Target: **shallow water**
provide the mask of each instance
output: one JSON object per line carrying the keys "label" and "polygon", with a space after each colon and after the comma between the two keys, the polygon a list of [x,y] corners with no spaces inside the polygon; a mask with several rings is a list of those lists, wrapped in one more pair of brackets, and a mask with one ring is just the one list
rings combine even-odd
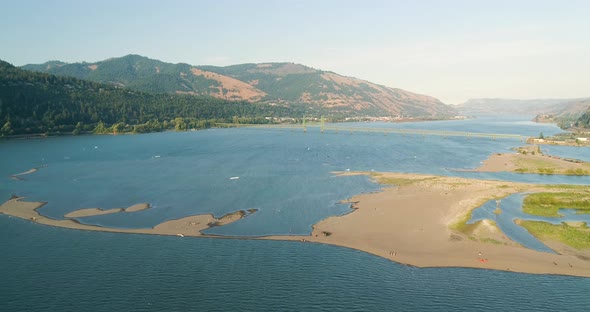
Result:
{"label": "shallow water", "polygon": [[[471,219],[466,223],[472,224],[478,221],[488,219],[496,222],[499,228],[512,240],[528,248],[540,251],[554,253],[551,249],[537,239],[522,227],[513,222],[517,219],[532,221],[542,221],[557,225],[563,222],[585,222],[590,223],[590,214],[576,214],[576,210],[565,207],[559,210],[560,217],[546,217],[528,214],[522,211],[522,206],[525,194],[513,194],[503,199],[498,203],[494,200],[490,200],[480,207],[473,210]],[[501,214],[496,214],[494,211],[498,206],[501,210]]]}
{"label": "shallow water", "polygon": [[[492,153],[505,152],[522,144],[519,140],[429,137],[372,133],[321,133],[315,128],[307,132],[265,129],[214,129],[206,131],[177,133],[172,132],[141,135],[65,137],[37,140],[0,142],[0,200],[6,200],[13,194],[48,203],[40,212],[56,219],[75,209],[95,207],[112,208],[148,202],[153,208],[131,214],[79,218],[84,223],[121,227],[144,227],[188,215],[212,213],[218,216],[241,209],[257,208],[258,212],[230,225],[211,229],[207,233],[230,235],[309,234],[311,225],[326,217],[350,212],[349,205],[338,203],[354,194],[379,190],[367,177],[336,177],[332,171],[365,170],[423,173],[540,183],[565,183],[590,184],[590,178],[453,171],[475,168]],[[185,239],[155,236],[95,233],[47,227],[0,215],[0,264],[0,306],[1,310],[121,310],[138,311],[161,310],[245,311],[308,310],[471,310],[485,308],[510,311],[519,308],[534,310],[580,309],[590,303],[585,295],[590,287],[587,279],[552,276],[543,276],[465,269],[414,269],[357,251],[324,245],[234,240]],[[535,124],[521,118],[498,119],[483,118],[474,120],[394,124],[349,124],[353,126],[387,127],[533,135],[562,132],[556,126]],[[10,175],[25,171],[38,166],[40,171],[22,177],[24,181],[11,180]]]}

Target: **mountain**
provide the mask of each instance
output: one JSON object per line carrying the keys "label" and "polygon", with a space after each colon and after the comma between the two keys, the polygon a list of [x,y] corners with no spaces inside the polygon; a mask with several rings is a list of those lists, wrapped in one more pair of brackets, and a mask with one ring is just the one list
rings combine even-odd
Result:
{"label": "mountain", "polygon": [[577,118],[587,111],[590,106],[590,99],[577,99],[573,100],[565,100],[550,107],[545,111],[542,112],[542,114],[549,115],[559,118]]}
{"label": "mountain", "polygon": [[74,63],[68,64],[54,61],[37,65],[24,65],[23,69],[38,71],[61,76],[68,76],[103,83],[108,83],[140,91],[155,93],[171,93],[195,95],[207,95],[228,100],[242,100],[283,105],[304,104],[309,105],[310,109],[318,109],[352,115],[428,117],[448,117],[457,115],[457,111],[435,98],[381,85],[331,72],[314,69],[303,65],[288,63],[243,64],[223,67],[211,66],[194,66],[182,63],[172,64],[137,55],[129,55],[119,58],[113,58],[94,63]]}
{"label": "mountain", "polygon": [[267,116],[300,116],[305,114],[305,107],[300,106],[290,107],[243,101],[229,101],[206,96],[192,96],[162,93],[156,94],[132,90],[111,84],[98,83],[80,79],[24,70],[0,60],[0,136],[21,134],[58,133],[88,131],[103,132],[136,132],[159,131],[163,129],[174,128],[181,130],[188,128],[204,128],[215,122],[269,123]]}
{"label": "mountain", "polygon": [[562,103],[572,101],[567,99],[543,99],[523,100],[513,99],[491,98],[485,98],[481,99],[470,99],[466,102],[458,105],[456,107],[462,114],[467,115],[497,114],[508,115],[534,115],[550,111]]}
{"label": "mountain", "polygon": [[573,127],[584,128],[589,128],[590,114],[590,99],[584,99],[580,100],[575,100],[562,103],[543,113],[536,116],[535,120],[539,122],[549,122],[558,124],[562,129],[569,129]]}
{"label": "mountain", "polygon": [[[575,127],[589,129],[590,127],[590,106],[589,106],[587,106],[586,105],[586,110],[576,119],[570,124]],[[586,101],[586,103],[590,105],[590,100]]]}

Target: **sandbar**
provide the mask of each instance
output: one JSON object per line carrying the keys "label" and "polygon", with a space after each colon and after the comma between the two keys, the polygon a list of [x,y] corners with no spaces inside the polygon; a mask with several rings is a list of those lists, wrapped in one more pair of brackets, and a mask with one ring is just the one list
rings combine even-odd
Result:
{"label": "sandbar", "polygon": [[590,163],[573,159],[568,159],[549,155],[542,153],[537,145],[529,145],[520,148],[513,153],[497,153],[492,155],[483,162],[481,166],[473,171],[486,172],[515,172],[522,173],[545,174],[580,175],[590,175]]}
{"label": "sandbar", "polygon": [[20,176],[22,176],[26,175],[31,174],[38,171],[38,168],[32,168],[28,170],[27,171],[11,175],[10,177],[16,180],[25,180]]}
{"label": "sandbar", "polygon": [[124,209],[125,212],[135,212],[143,210],[150,208],[150,205],[147,203],[139,203],[141,204],[137,204],[127,207],[129,208]]}
{"label": "sandbar", "polygon": [[[358,195],[346,200],[354,208],[350,213],[326,218],[314,225],[311,234],[298,236],[236,237],[228,238],[283,240],[327,244],[356,249],[400,263],[418,267],[464,267],[541,274],[555,274],[590,277],[590,250],[578,250],[556,241],[544,242],[557,253],[540,252],[523,247],[507,238],[491,220],[480,221],[466,231],[455,228],[456,224],[460,224],[469,218],[471,211],[489,200],[502,198],[515,193],[552,191],[551,186],[503,181],[479,180],[453,177],[413,174],[362,172],[346,172],[339,175],[369,175],[384,185],[381,191]],[[216,219],[210,214],[190,216],[176,220],[164,221],[153,228],[139,229],[120,229],[81,224],[75,220],[54,220],[41,215],[35,210],[45,204],[26,202],[19,198],[13,198],[0,206],[0,213],[26,219],[40,224],[84,230],[129,233],[204,237],[220,237],[212,235],[203,235],[202,231],[213,226],[222,226],[239,220],[256,211],[238,211]]]}
{"label": "sandbar", "polygon": [[[214,235],[205,235],[200,232],[213,226],[224,225],[240,220],[251,213],[244,211],[239,211],[227,214],[219,218],[215,218],[212,214],[206,214],[190,216],[178,219],[165,221],[152,228],[126,229],[105,227],[85,224],[73,219],[60,220],[49,218],[40,214],[37,210],[45,205],[45,202],[30,202],[24,201],[22,197],[15,197],[0,205],[0,214],[4,214],[15,217],[28,220],[37,223],[51,226],[81,230],[141,234],[188,236],[199,236],[214,237]],[[78,210],[71,213],[80,215],[91,216],[105,213],[99,213],[104,212],[114,213],[110,210],[120,210],[115,213],[122,212],[119,208],[107,210],[102,210],[94,208]]]}
{"label": "sandbar", "polygon": [[81,218],[91,216],[95,216],[109,214],[118,213],[124,211],[122,208],[116,208],[105,210],[103,210],[99,208],[89,208],[85,209],[81,209],[70,212],[64,215],[65,218]]}
{"label": "sandbar", "polygon": [[82,218],[92,216],[96,216],[101,215],[118,213],[127,212],[127,213],[141,211],[150,208],[150,205],[147,203],[141,203],[130,206],[126,208],[118,208],[108,209],[104,210],[100,208],[93,208],[79,209],[68,213],[63,216],[66,218]]}

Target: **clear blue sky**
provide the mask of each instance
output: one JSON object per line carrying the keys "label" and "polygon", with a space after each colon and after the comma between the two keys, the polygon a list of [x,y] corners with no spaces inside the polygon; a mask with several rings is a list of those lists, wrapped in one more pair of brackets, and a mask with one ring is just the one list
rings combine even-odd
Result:
{"label": "clear blue sky", "polygon": [[443,0],[437,1],[352,1],[192,0],[116,0],[91,1],[79,0],[0,0],[0,58],[16,65],[57,60],[68,62],[88,61],[92,62],[133,53],[169,62],[182,62],[194,65],[225,65],[254,62],[290,61],[436,97],[451,104],[482,97],[527,98],[561,98],[590,97],[590,1],[563,0],[559,1],[466,1]]}

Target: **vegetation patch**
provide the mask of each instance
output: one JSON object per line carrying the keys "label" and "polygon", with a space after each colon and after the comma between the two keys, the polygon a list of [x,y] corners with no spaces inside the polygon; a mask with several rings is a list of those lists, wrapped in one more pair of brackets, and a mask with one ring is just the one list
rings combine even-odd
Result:
{"label": "vegetation patch", "polygon": [[590,192],[590,187],[585,185],[544,185],[545,188],[550,189],[556,189],[574,191],[585,190],[589,192]]}
{"label": "vegetation patch", "polygon": [[558,225],[554,225],[549,223],[536,221],[529,221],[519,220],[518,224],[522,226],[534,236],[542,240],[556,240],[577,249],[586,249],[590,248],[590,230],[585,223],[580,226],[571,226],[564,223]]}
{"label": "vegetation patch", "polygon": [[583,192],[558,192],[554,193],[548,192],[544,192],[527,195],[523,202],[523,211],[529,214],[550,217],[559,217],[559,209],[564,208],[576,209],[580,211],[584,211],[586,213],[590,213],[590,192],[587,191]]}
{"label": "vegetation patch", "polygon": [[370,176],[374,179],[380,184],[389,185],[404,186],[412,184],[418,182],[433,179],[433,177],[425,178],[414,179],[410,178],[392,177],[384,176],[385,175],[378,173],[372,172],[371,171]]}
{"label": "vegetation patch", "polygon": [[567,169],[565,172],[565,174],[570,175],[579,175],[577,176],[588,175],[589,173],[590,172],[581,168],[576,168],[578,169]]}
{"label": "vegetation patch", "polygon": [[471,211],[467,212],[463,217],[453,224],[450,225],[450,229],[451,229],[456,231],[467,235],[471,235],[476,228],[477,228],[481,221],[478,221],[472,224],[467,224],[467,222],[471,219],[472,215]]}

